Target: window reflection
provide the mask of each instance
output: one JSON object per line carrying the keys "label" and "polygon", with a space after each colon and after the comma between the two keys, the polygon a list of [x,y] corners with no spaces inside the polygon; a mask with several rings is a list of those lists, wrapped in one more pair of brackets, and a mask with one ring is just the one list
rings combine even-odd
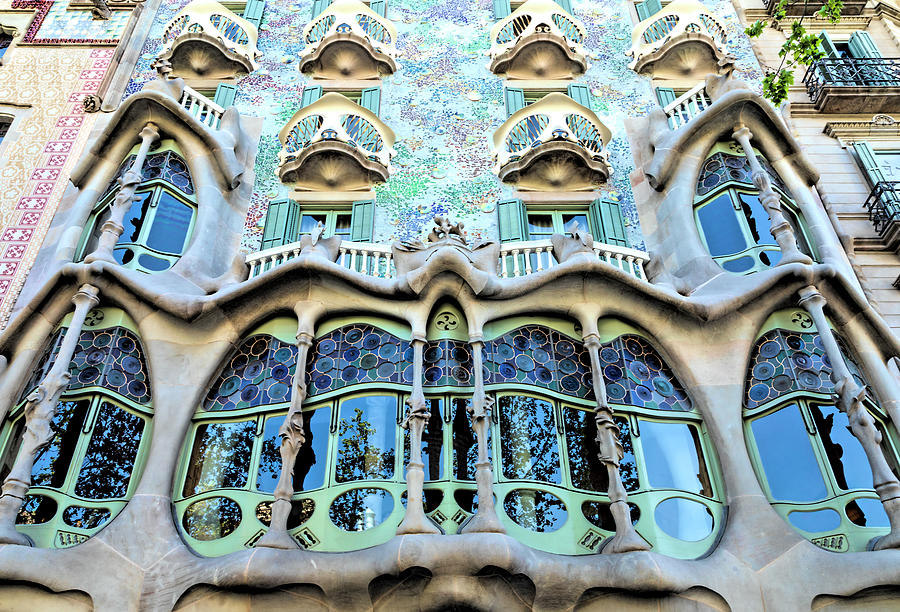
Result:
{"label": "window reflection", "polygon": [[713,496],[702,453],[697,429],[684,423],[665,423],[641,420],[640,425],[641,441],[650,487],[662,489],[676,489],[701,494],[708,497]]}
{"label": "window reflection", "polygon": [[752,421],[751,428],[772,497],[777,500],[814,501],[824,498],[826,494],[825,484],[811,445],[799,408],[796,404],[792,404],[775,412]]}
{"label": "window reflection", "polygon": [[830,466],[836,482],[841,489],[873,489],[873,479],[870,466],[860,443],[851,432],[848,417],[834,406],[820,405],[810,405],[810,409]]}
{"label": "window reflection", "polygon": [[524,528],[539,532],[548,532],[557,530],[564,524],[567,518],[567,513],[564,503],[556,496],[545,491],[530,489],[518,489],[509,493],[504,500],[504,510],[511,519]]}
{"label": "window reflection", "polygon": [[183,491],[184,497],[219,488],[243,488],[247,483],[253,440],[256,427],[255,420],[226,423],[209,423],[200,425],[197,429],[194,446]]}
{"label": "window reflection", "polygon": [[144,427],[144,419],[107,402],[102,402],[99,408],[90,442],[83,461],[80,474],[75,489],[76,494],[89,499],[104,499],[124,497],[127,491]]}
{"label": "window reflection", "polygon": [[186,533],[196,540],[209,541],[225,537],[235,531],[240,524],[242,517],[240,506],[232,500],[224,497],[213,497],[192,503],[186,510],[181,521]]}
{"label": "window reflection", "polygon": [[330,518],[335,525],[346,531],[363,531],[377,526],[386,520],[393,510],[394,502],[392,495],[386,490],[379,488],[360,488],[348,491],[337,497],[332,504],[329,510]]}
{"label": "window reflection", "polygon": [[[330,410],[326,408],[303,412],[305,441],[298,453],[293,469],[293,491],[303,491],[319,488],[325,485],[326,463],[328,443]],[[262,492],[273,493],[280,477],[282,465],[280,452],[281,442],[279,431],[287,415],[276,415],[266,418],[263,434],[263,442],[257,476],[256,489]]]}
{"label": "window reflection", "polygon": [[[452,423],[453,431],[453,477],[457,480],[474,481],[478,454],[477,436],[471,426],[468,410],[472,401],[464,398],[454,398],[451,400],[453,419]],[[487,448],[490,457],[490,428],[488,428]]]}
{"label": "window reflection", "polygon": [[720,195],[710,202],[699,208],[697,212],[700,224],[709,252],[713,257],[730,255],[741,252],[748,247],[741,227],[734,213],[731,197],[727,193]]}
{"label": "window reflection", "polygon": [[337,482],[344,482],[363,479],[390,479],[394,476],[397,398],[391,394],[380,396],[366,396],[347,399],[341,402],[338,435],[338,450],[335,474]]}
{"label": "window reflection", "polygon": [[560,484],[560,465],[553,411],[553,405],[548,401],[526,396],[501,396],[499,403],[503,472],[504,478],[517,479],[528,479]]}
{"label": "window reflection", "polygon": [[[430,416],[425,425],[422,436],[421,449],[422,460],[424,465],[425,481],[436,481],[442,479],[443,471],[443,410],[444,402],[443,398],[431,398],[426,400]],[[405,437],[403,466],[408,465],[410,454],[409,446],[410,436],[409,430],[406,430]]]}
{"label": "window reflection", "polygon": [[52,435],[50,443],[41,449],[37,455],[32,470],[32,485],[59,488],[63,486],[87,413],[90,403],[85,399],[75,401],[61,401],[58,405],[54,416],[50,424]]}

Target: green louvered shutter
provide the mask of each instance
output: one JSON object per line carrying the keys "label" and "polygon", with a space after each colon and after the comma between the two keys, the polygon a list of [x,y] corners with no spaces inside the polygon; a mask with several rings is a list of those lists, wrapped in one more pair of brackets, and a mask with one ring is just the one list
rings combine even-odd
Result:
{"label": "green louvered shutter", "polygon": [[864,31],[855,31],[851,36],[848,42],[850,54],[855,58],[877,58],[882,57],[880,52],[869,34]]}
{"label": "green louvered shutter", "polygon": [[870,145],[864,141],[859,141],[852,144],[857,155],[860,165],[867,177],[873,187],[879,183],[886,180],[884,173],[880,167],[877,157]]}
{"label": "green louvered shutter", "polygon": [[375,87],[373,88],[366,88],[361,91],[361,97],[360,106],[364,107],[378,117],[380,113],[381,87]]}
{"label": "green louvered shutter", "polygon": [[589,86],[578,84],[570,84],[567,88],[568,95],[577,103],[589,109],[591,108]]}
{"label": "green louvered shutter", "polygon": [[656,96],[660,106],[664,108],[675,101],[677,97],[673,88],[661,87],[656,87]]}
{"label": "green louvered shutter", "polygon": [[511,9],[510,0],[493,0],[493,4],[494,16],[495,20],[499,20],[505,18],[511,14]]}
{"label": "green louvered shutter", "polygon": [[322,97],[323,91],[322,86],[306,86],[302,92],[301,107],[308,106]]}
{"label": "green louvered shutter", "polygon": [[267,211],[260,250],[281,246],[294,242],[297,236],[299,217],[299,207],[297,203],[289,199],[271,201]]}
{"label": "green louvered shutter", "polygon": [[590,204],[590,216],[594,226],[594,230],[600,235],[595,235],[596,240],[607,244],[626,247],[630,246],[628,240],[621,211],[621,206],[619,202],[608,199],[598,199]]}
{"label": "green louvered shutter", "polygon": [[265,5],[265,0],[247,0],[243,14],[243,18],[258,27],[260,26]]}
{"label": "green louvered shutter", "polygon": [[645,0],[644,2],[636,3],[635,6],[639,19],[642,21],[649,18],[654,15],[662,9],[661,0]]}
{"label": "green louvered shutter", "polygon": [[236,87],[237,86],[223,83],[217,86],[213,101],[220,106],[227,109],[229,107],[233,105],[236,94]]}
{"label": "green louvered shutter", "polygon": [[370,0],[369,7],[372,11],[381,16],[384,17],[386,16],[386,0]]}
{"label": "green louvered shutter", "polygon": [[507,87],[504,92],[507,116],[510,116],[526,106],[525,101],[524,90],[520,88],[513,88]]}
{"label": "green louvered shutter", "polygon": [[827,31],[822,31],[819,35],[819,44],[826,54],[828,58],[840,58],[840,53]]}
{"label": "green louvered shutter", "polygon": [[353,202],[352,206],[351,227],[351,241],[356,242],[369,242],[373,241],[375,204],[374,200],[361,201]]}
{"label": "green louvered shutter", "polygon": [[499,201],[498,209],[500,237],[502,242],[524,241],[528,239],[527,214],[522,201],[518,199]]}
{"label": "green louvered shutter", "polygon": [[325,10],[330,4],[332,0],[313,0],[312,11],[312,17],[315,18]]}
{"label": "green louvered shutter", "polygon": [[563,9],[564,10],[570,14],[572,14],[573,10],[572,12],[571,0],[555,0],[557,4],[559,4]]}

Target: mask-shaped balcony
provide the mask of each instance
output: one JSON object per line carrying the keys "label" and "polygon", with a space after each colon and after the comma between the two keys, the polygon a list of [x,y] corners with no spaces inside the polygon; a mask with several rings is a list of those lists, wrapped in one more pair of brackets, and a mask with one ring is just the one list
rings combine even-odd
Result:
{"label": "mask-shaped balcony", "polygon": [[565,94],[551,93],[537,102],[514,113],[493,136],[495,171],[502,181],[514,184],[520,189],[541,191],[552,190],[588,190],[605,181],[609,175],[606,146],[611,137],[610,131],[592,111],[578,104]]}
{"label": "mask-shaped balcony", "polygon": [[389,163],[393,155],[394,133],[377,116],[340,94],[331,92],[325,95],[317,101],[299,110],[278,135],[283,147],[279,155],[278,174],[282,182],[291,184],[300,189],[316,191],[351,191],[369,189],[373,183],[386,181],[389,175]]}
{"label": "mask-shaped balcony", "polygon": [[495,25],[491,31],[492,46],[489,53],[491,60],[489,69],[496,74],[505,74],[509,77],[520,79],[563,79],[583,74],[587,67],[582,44],[585,38],[585,28],[553,0],[528,0],[510,15]]}
{"label": "mask-shaped balcony", "polygon": [[735,59],[726,52],[727,35],[724,28],[705,6],[695,0],[676,0],[634,27],[632,47],[627,53],[634,59],[628,66],[639,74],[662,78],[683,79],[681,78],[702,79],[711,73],[720,74],[730,71]]}
{"label": "mask-shaped balcony", "polygon": [[357,0],[337,0],[304,28],[303,37],[307,45],[299,66],[300,71],[322,78],[333,79],[372,79],[395,73],[395,64],[397,32],[393,24]]}
{"label": "mask-shaped balcony", "polygon": [[256,60],[261,54],[257,48],[257,27],[235,14],[214,0],[195,0],[183,8],[169,24],[163,34],[164,47],[157,61],[161,64],[167,64],[169,76],[190,79],[213,79],[218,80],[231,78],[240,73],[250,73],[258,67]]}

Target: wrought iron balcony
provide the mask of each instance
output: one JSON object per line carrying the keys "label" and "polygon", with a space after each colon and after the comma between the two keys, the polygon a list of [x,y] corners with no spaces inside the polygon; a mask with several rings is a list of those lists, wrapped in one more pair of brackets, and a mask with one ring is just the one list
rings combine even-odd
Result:
{"label": "wrought iron balcony", "polygon": [[[785,10],[786,15],[792,17],[811,16],[823,7],[823,2],[815,0],[793,0],[786,5]],[[866,4],[866,0],[847,0],[843,3],[842,16],[852,16],[859,15],[862,11]],[[764,0],[766,11],[768,15],[773,16],[780,0]]]}
{"label": "wrought iron balcony", "polygon": [[672,129],[678,129],[710,106],[711,102],[706,92],[705,84],[701,83],[679,97],[663,109],[669,119],[669,124]]}
{"label": "wrought iron balcony", "polygon": [[827,58],[817,62],[807,70],[804,80],[810,98],[817,110],[830,113],[854,113],[858,112],[875,113],[900,111],[900,58]]}
{"label": "wrought iron balcony", "polygon": [[875,230],[890,249],[896,249],[900,244],[900,181],[882,181],[877,183],[864,204]]}
{"label": "wrought iron balcony", "polygon": [[337,0],[307,25],[303,32],[303,39],[307,45],[299,65],[300,70],[322,78],[339,79],[370,79],[392,74],[396,71],[396,49],[397,31],[393,24],[373,11],[359,0]]}
{"label": "wrought iron balcony", "polygon": [[262,55],[257,48],[257,30],[256,26],[233,13],[228,9],[214,0],[193,0],[180,11],[164,30],[162,51],[157,61],[157,66],[166,66],[160,71],[175,77],[206,79],[228,79],[239,73],[250,73],[258,67],[256,59]]}
{"label": "wrought iron balcony", "polygon": [[516,184],[520,189],[537,190],[585,190],[605,181],[609,175],[606,146],[612,137],[610,131],[591,110],[578,104],[565,94],[551,93],[537,102],[514,113],[493,135],[495,171],[502,181]]}
{"label": "wrought iron balcony", "polygon": [[628,53],[633,59],[628,67],[640,74],[651,75],[658,78],[704,78],[710,73],[720,74],[727,71],[734,63],[734,58],[726,52],[727,35],[724,28],[705,6],[696,0],[675,0],[660,11],[637,25],[633,31],[631,48]]}
{"label": "wrought iron balcony", "polygon": [[374,114],[340,94],[332,92],[298,111],[280,133],[279,138],[283,147],[279,155],[278,174],[282,181],[307,190],[334,190],[349,191],[367,189],[372,183],[386,181],[389,175],[389,164],[393,155],[394,133]]}
{"label": "wrought iron balcony", "polygon": [[553,0],[528,0],[510,15],[496,24],[491,31],[490,70],[495,73],[523,79],[554,79],[569,78],[583,73],[588,68],[582,45],[586,33],[583,25],[564,10]]}

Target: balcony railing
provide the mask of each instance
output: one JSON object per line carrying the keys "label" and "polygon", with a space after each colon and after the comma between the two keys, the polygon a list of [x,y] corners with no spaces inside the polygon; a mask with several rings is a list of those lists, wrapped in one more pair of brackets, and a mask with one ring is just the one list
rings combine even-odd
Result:
{"label": "balcony railing", "polygon": [[701,83],[677,98],[663,109],[666,114],[669,118],[669,124],[672,129],[677,129],[684,125],[701,112],[710,106],[711,102],[705,90],[705,84]]}
{"label": "balcony railing", "polygon": [[897,223],[900,219],[900,181],[882,181],[877,183],[864,204],[875,230],[883,240],[889,235],[898,231]]}
{"label": "balcony railing", "polygon": [[495,133],[493,138],[494,148],[495,171],[499,174],[504,166],[523,157],[527,153],[535,150],[542,145],[554,142],[567,142],[575,144],[582,148],[590,158],[605,162],[607,158],[605,146],[611,139],[610,131],[591,110],[578,104],[567,95],[559,93],[551,93],[535,103],[514,113]]}
{"label": "balcony railing", "polygon": [[[497,272],[501,278],[510,278],[525,276],[548,270],[557,265],[550,240],[503,243],[500,249]],[[389,279],[394,278],[395,274],[390,246],[372,243],[352,242],[341,242],[337,264],[367,276]],[[646,280],[644,266],[649,259],[648,253],[634,249],[595,242],[593,250],[599,262],[604,262],[641,280]],[[246,261],[250,268],[250,276],[255,277],[299,256],[301,249],[300,241],[248,255]]]}
{"label": "balcony railing", "polygon": [[[815,0],[792,0],[786,5],[785,10],[786,15],[795,17],[804,15],[811,16],[823,7],[823,2]],[[844,0],[841,12],[843,16],[859,15],[866,4],[866,0]],[[766,11],[771,17],[775,13],[779,0],[764,0]]]}
{"label": "balcony railing", "polygon": [[828,87],[864,87],[868,88],[887,87],[900,87],[900,58],[828,58],[820,60],[808,69],[803,79],[812,102],[817,104]]}
{"label": "balcony railing", "polygon": [[509,54],[519,45],[531,41],[554,39],[567,49],[568,61],[574,61],[581,65],[579,72],[583,72],[586,67],[583,45],[586,35],[586,31],[583,25],[564,10],[553,0],[528,0],[510,15],[496,24],[490,32],[492,47],[489,52],[492,62],[491,70],[506,72],[510,61]]}
{"label": "balcony railing", "polygon": [[220,121],[225,109],[220,106],[202,94],[185,85],[180,103],[186,110],[202,124],[214,129],[218,129]]}
{"label": "balcony railing", "polygon": [[[639,73],[643,71],[647,63],[668,45],[675,45],[680,40],[696,39],[698,35],[712,42],[716,61],[721,64],[726,55],[727,34],[725,29],[704,5],[694,0],[675,0],[660,11],[637,25],[633,31],[631,49],[627,52],[633,59],[629,67]],[[718,72],[715,68],[704,65],[701,71]],[[687,62],[692,65],[702,63],[697,59]]]}

